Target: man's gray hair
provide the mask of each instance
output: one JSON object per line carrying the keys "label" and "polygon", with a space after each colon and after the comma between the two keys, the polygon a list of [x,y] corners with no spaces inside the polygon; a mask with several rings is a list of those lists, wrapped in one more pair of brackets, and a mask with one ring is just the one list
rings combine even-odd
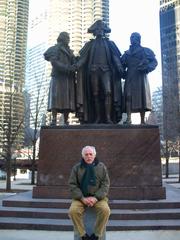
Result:
{"label": "man's gray hair", "polygon": [[82,152],[80,153],[82,153],[82,157],[84,157],[84,154],[87,149],[91,149],[95,157],[96,155],[96,150],[94,146],[86,146],[82,148]]}

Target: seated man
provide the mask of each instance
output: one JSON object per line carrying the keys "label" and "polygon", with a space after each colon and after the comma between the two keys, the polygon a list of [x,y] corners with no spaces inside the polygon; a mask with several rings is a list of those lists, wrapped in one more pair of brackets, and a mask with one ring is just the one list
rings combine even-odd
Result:
{"label": "seated man", "polygon": [[[110,209],[108,205],[108,201],[107,196],[109,190],[110,182],[106,166],[96,158],[96,152],[95,147],[91,146],[87,146],[82,149],[82,160],[73,167],[69,180],[70,191],[72,196],[72,202],[69,211],[69,215],[73,222],[75,228],[78,232],[82,240],[98,240],[102,236],[110,214]],[[86,207],[94,207],[96,212],[96,222],[95,224],[94,233],[90,236],[86,233],[83,221],[83,215]]]}

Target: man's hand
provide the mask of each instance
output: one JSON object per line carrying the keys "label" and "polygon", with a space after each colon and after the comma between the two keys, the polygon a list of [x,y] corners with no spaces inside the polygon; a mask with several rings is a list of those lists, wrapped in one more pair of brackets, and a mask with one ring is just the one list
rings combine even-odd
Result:
{"label": "man's hand", "polygon": [[89,206],[89,202],[88,198],[82,198],[81,201],[84,205]]}
{"label": "man's hand", "polygon": [[87,198],[82,198],[81,200],[85,205],[89,207],[93,207],[96,203],[98,200],[94,197],[85,197]]}
{"label": "man's hand", "polygon": [[98,200],[94,197],[89,197],[89,202],[91,207],[93,207],[96,203]]}

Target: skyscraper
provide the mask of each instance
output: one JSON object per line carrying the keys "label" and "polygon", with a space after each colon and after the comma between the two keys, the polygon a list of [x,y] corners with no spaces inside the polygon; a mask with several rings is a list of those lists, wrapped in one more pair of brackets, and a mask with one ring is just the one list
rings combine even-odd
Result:
{"label": "skyscraper", "polygon": [[[2,144],[7,141],[7,129],[11,121],[11,132],[12,134],[16,132],[19,122],[23,122],[24,112],[24,107],[23,90],[25,79],[25,64],[26,44],[27,38],[28,16],[29,0],[1,0],[0,3],[0,147],[2,151]],[[22,141],[23,137],[22,131],[19,138],[19,141]]]}
{"label": "skyscraper", "polygon": [[163,117],[164,133],[164,137],[166,140],[175,138],[180,135],[180,0],[160,0],[160,26],[161,42],[162,64],[163,91]]}
{"label": "skyscraper", "polygon": [[162,92],[162,87],[159,87],[153,92],[152,97],[152,110],[148,118],[148,123],[150,124],[154,124],[159,126],[160,134],[160,139],[162,139],[163,135],[163,109]]}
{"label": "skyscraper", "polygon": [[[29,29],[29,40],[28,53],[26,77],[26,87],[31,96],[31,109],[32,115],[35,115],[37,108],[37,97],[39,93],[38,91],[41,85],[41,91],[40,102],[42,103],[39,115],[39,123],[47,110],[47,99],[50,77],[51,65],[43,59],[43,54],[47,48],[55,44],[58,36],[61,31],[67,31],[70,35],[70,48],[74,50],[74,54],[77,54],[84,44],[87,41],[92,38],[92,34],[88,34],[87,30],[96,20],[101,19],[109,25],[109,0],[50,0],[44,0],[41,10],[35,15],[31,17]],[[33,123],[30,119],[32,129],[33,127]]]}

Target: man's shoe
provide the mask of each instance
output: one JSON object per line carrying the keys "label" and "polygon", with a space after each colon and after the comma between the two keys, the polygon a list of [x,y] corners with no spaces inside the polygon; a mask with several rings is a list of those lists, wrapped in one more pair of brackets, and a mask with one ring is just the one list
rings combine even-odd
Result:
{"label": "man's shoe", "polygon": [[93,233],[90,238],[90,240],[98,240],[100,238]]}
{"label": "man's shoe", "polygon": [[88,234],[85,234],[84,237],[83,235],[81,239],[84,240],[90,240],[90,238]]}

